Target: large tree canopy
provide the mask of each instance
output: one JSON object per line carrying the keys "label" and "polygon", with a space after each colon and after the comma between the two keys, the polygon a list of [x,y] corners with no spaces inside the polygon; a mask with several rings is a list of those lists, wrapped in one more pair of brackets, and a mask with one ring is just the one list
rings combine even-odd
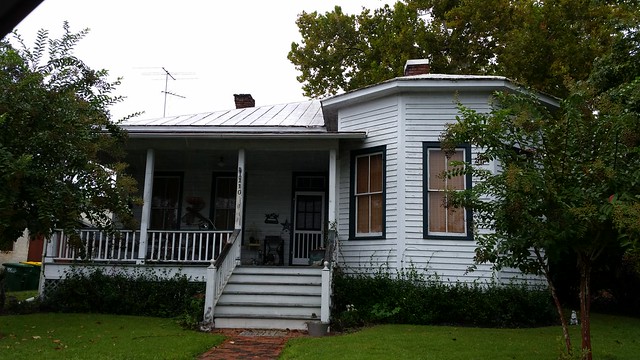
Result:
{"label": "large tree canopy", "polygon": [[475,1],[471,0],[408,0],[371,11],[364,8],[360,15],[347,15],[338,7],[324,14],[302,12],[296,21],[303,39],[300,43],[292,43],[288,58],[301,73],[298,78],[307,97],[321,97],[355,89],[402,75],[403,67],[408,58],[426,58],[430,60],[432,72],[437,73],[502,75],[541,91],[563,97],[569,93],[564,79],[584,80],[590,74],[594,60],[609,51],[616,34],[628,28],[629,23],[638,19],[638,4],[634,1],[584,1],[580,0],[522,1],[500,0]]}
{"label": "large tree canopy", "polygon": [[321,15],[316,12],[309,13],[303,12],[296,21],[303,38],[302,44],[293,43],[288,58],[302,74],[297,79],[302,82],[305,96],[318,97],[335,94],[341,90],[350,90],[402,75],[404,60],[411,58],[422,58],[429,52],[422,44],[429,43],[425,38],[430,35],[415,9],[398,2],[393,9],[388,6],[372,11],[366,9],[358,16],[345,14],[338,5],[332,12]]}
{"label": "large tree canopy", "polygon": [[[550,110],[541,105],[533,95],[498,94],[495,109],[488,114],[476,112],[462,107],[459,121],[450,125],[443,137],[445,149],[460,143],[470,143],[479,149],[476,161],[465,166],[463,170],[473,173],[478,182],[472,189],[450,194],[451,204],[463,205],[473,209],[475,226],[493,230],[489,233],[477,233],[476,261],[493,263],[496,268],[515,267],[526,273],[544,274],[548,281],[562,320],[562,307],[555,294],[552,263],[571,261],[580,273],[579,297],[581,309],[582,348],[587,358],[591,358],[590,327],[589,322],[592,269],[596,260],[613,249],[636,247],[640,234],[640,78],[640,46],[637,30],[617,34],[613,42],[613,52],[597,60],[592,73],[584,81],[571,84],[569,94],[557,110]],[[503,171],[493,172],[482,167],[486,161],[497,161]],[[572,351],[564,322],[567,350]]]}
{"label": "large tree canopy", "polygon": [[59,39],[49,39],[47,31],[39,30],[33,49],[29,49],[19,36],[15,36],[16,48],[6,38],[0,42],[0,243],[5,244],[17,240],[27,228],[31,236],[48,235],[57,227],[73,233],[83,219],[100,228],[114,228],[114,219],[127,224],[132,220],[130,208],[135,182],[123,172],[125,166],[120,162],[122,143],[127,136],[110,120],[108,107],[121,99],[110,95],[118,82],[108,82],[106,70],[94,71],[73,55],[73,47],[87,32],[72,33],[65,22],[63,36]]}

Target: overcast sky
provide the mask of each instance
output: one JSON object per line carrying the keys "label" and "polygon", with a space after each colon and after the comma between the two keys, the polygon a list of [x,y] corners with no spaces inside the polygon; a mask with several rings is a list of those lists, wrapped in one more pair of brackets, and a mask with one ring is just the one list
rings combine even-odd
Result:
{"label": "overcast sky", "polygon": [[185,98],[167,95],[166,116],[188,114],[234,108],[233,93],[251,93],[257,106],[278,104],[305,100],[296,77],[298,73],[286,57],[292,42],[301,40],[295,21],[301,11],[330,11],[336,3],[347,13],[359,13],[362,7],[377,8],[395,1],[379,0],[308,0],[286,1],[245,0],[241,1],[169,0],[46,0],[18,25],[17,29],[29,45],[33,44],[37,29],[48,29],[53,37],[58,37],[62,32],[63,21],[68,20],[73,32],[89,27],[91,33],[77,45],[76,55],[95,69],[107,69],[113,77],[123,77],[118,93],[128,98],[111,110],[115,119],[136,111],[144,111],[143,118],[154,118],[163,116],[165,81],[162,66],[176,78],[168,81],[168,91]]}

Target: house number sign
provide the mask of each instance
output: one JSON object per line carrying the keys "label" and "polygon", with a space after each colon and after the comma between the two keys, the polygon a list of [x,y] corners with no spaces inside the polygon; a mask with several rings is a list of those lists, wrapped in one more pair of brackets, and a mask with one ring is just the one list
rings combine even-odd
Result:
{"label": "house number sign", "polygon": [[238,176],[237,191],[237,195],[242,195],[242,169],[240,166],[238,169]]}

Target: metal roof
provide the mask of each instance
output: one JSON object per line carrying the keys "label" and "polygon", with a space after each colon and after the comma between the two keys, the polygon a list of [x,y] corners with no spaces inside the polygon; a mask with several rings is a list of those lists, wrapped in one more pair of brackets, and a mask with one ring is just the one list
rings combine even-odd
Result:
{"label": "metal roof", "polygon": [[309,101],[211,112],[188,115],[173,116],[151,119],[134,118],[126,120],[118,124],[128,133],[130,138],[173,138],[177,137],[200,138],[249,139],[306,139],[310,138],[329,139],[362,139],[366,137],[366,132],[343,132],[329,131],[325,125],[321,103],[317,100]]}
{"label": "metal roof", "polygon": [[233,131],[233,128],[249,128],[255,131],[260,128],[305,127],[303,128],[324,127],[324,121],[320,102],[316,100],[301,102],[236,109],[203,113],[189,115],[169,116],[161,118],[150,119],[132,118],[118,124],[127,130],[140,127],[168,128],[174,128],[179,131],[180,127],[203,128],[200,130],[216,132],[216,128],[222,131]]}

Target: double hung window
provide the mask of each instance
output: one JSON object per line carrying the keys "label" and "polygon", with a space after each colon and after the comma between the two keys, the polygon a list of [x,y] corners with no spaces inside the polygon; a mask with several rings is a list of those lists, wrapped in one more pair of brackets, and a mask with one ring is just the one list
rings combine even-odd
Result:
{"label": "double hung window", "polygon": [[467,189],[471,182],[470,176],[463,174],[447,177],[445,173],[461,166],[461,162],[470,161],[470,149],[466,147],[457,148],[451,153],[446,153],[440,148],[440,144],[426,143],[424,149],[425,167],[425,199],[424,203],[425,209],[425,237],[452,237],[465,238],[470,237],[469,228],[470,215],[466,209],[459,207],[455,207],[449,203],[448,194],[452,191],[459,191]]}
{"label": "double hung window", "polygon": [[352,208],[351,235],[355,238],[370,238],[375,237],[380,238],[384,237],[385,221],[385,156],[384,148],[374,148],[363,152],[361,151],[352,155]]}

